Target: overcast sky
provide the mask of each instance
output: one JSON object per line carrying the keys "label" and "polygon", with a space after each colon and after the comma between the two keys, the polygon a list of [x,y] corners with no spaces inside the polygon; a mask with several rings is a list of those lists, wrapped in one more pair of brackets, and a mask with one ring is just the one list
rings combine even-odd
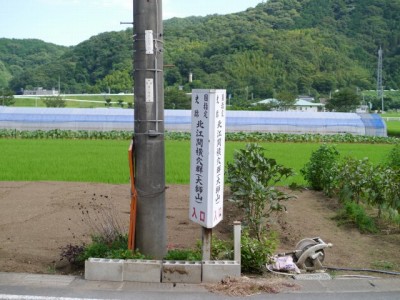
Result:
{"label": "overcast sky", "polygon": [[[99,33],[109,31],[119,31],[124,29],[129,25],[120,25],[120,22],[132,22],[132,12],[133,0],[0,0],[0,38],[34,38],[61,45],[69,46],[77,44]],[[225,14],[242,11],[250,7],[254,7],[263,0],[163,0],[163,18],[168,19],[174,17],[201,16],[212,14]]]}

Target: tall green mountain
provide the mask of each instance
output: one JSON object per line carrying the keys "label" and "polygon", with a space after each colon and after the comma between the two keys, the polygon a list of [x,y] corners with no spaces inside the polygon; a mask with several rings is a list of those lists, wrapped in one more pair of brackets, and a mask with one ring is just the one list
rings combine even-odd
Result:
{"label": "tall green mountain", "polygon": [[[165,64],[174,66],[165,69],[165,86],[183,86],[188,91],[192,88],[226,88],[234,101],[241,102],[252,99],[270,97],[279,92],[298,94],[326,95],[333,90],[345,87],[364,89],[375,89],[376,83],[377,51],[381,46],[384,52],[384,88],[400,89],[400,0],[269,0],[243,12],[226,15],[212,15],[204,17],[174,18],[164,22],[165,44]],[[48,88],[56,87],[60,76],[62,90],[66,92],[80,92],[129,91],[132,84],[132,30],[100,34],[74,47],[66,48],[48,44],[46,50],[38,51],[27,56],[20,52],[14,52],[7,44],[20,42],[22,48],[31,49],[30,43],[38,45],[38,41],[21,41],[0,39],[0,85],[6,83],[13,89],[41,86]],[[189,73],[193,74],[193,82],[188,83]]]}

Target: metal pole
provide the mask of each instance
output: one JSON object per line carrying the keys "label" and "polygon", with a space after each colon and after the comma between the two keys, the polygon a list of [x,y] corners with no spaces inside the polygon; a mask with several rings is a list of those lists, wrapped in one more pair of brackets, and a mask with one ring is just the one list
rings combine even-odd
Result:
{"label": "metal pole", "polygon": [[137,212],[136,237],[136,246],[141,253],[160,259],[166,254],[166,226],[165,181],[164,118],[163,62],[163,34],[162,11],[162,0],[133,0],[134,12],[134,62],[135,126],[135,158],[136,172],[135,181],[137,193]]}

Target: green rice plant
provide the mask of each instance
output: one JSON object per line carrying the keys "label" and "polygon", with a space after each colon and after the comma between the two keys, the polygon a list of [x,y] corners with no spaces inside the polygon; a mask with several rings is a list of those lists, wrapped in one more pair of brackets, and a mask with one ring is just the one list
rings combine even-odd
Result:
{"label": "green rice plant", "polygon": [[[84,138],[68,138],[69,132],[62,133],[68,136],[64,139],[50,139],[41,137],[44,132],[35,132],[35,137],[23,139],[7,138],[0,138],[0,181],[63,181],[92,182],[122,184],[129,183],[129,171],[127,159],[127,153],[129,145],[129,139],[113,140],[92,140]],[[290,167],[298,174],[291,179],[282,181],[281,185],[288,185],[293,182],[304,186],[305,181],[300,174],[300,170],[307,162],[312,152],[321,145],[317,143],[260,143],[261,146],[266,148],[265,155],[276,160],[280,164]],[[165,144],[166,148],[166,184],[188,184],[190,171],[190,141],[173,141],[167,140]],[[344,156],[352,156],[359,159],[367,157],[373,164],[377,164],[385,160],[392,147],[388,144],[338,144],[337,149]],[[225,152],[225,162],[233,161],[234,150],[245,148],[246,142],[227,142]],[[60,131],[54,131],[53,135],[60,135]],[[14,134],[12,130],[6,132]]]}
{"label": "green rice plant", "polygon": [[123,141],[79,140],[8,140],[0,139],[0,147],[2,150],[2,156],[0,156],[0,163],[1,169],[0,176],[0,180],[19,181],[34,181],[43,180],[89,182],[120,183],[129,183],[129,173],[127,157],[128,144]]}
{"label": "green rice plant", "polygon": [[190,174],[190,142],[186,141],[168,141],[165,143],[166,159],[165,163],[166,167],[166,183],[186,184],[189,182]]}

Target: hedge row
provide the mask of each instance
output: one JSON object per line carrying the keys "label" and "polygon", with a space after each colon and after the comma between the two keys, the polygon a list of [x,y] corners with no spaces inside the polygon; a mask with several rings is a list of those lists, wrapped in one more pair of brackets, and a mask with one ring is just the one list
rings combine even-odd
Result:
{"label": "hedge row", "polygon": [[[256,132],[236,132],[234,133],[230,132],[226,134],[226,141],[251,142],[282,142],[305,143],[359,143],[382,144],[397,144],[400,140],[399,138],[391,137],[364,136],[346,134],[325,135],[317,134],[292,134],[278,133]],[[23,131],[11,129],[0,129],[0,138],[33,139],[96,139],[119,140],[129,140],[133,137],[133,132],[127,131],[98,131],[80,130],[76,131],[55,129],[46,131],[42,130],[27,131]],[[190,140],[190,133],[186,132],[165,132],[165,140]]]}

